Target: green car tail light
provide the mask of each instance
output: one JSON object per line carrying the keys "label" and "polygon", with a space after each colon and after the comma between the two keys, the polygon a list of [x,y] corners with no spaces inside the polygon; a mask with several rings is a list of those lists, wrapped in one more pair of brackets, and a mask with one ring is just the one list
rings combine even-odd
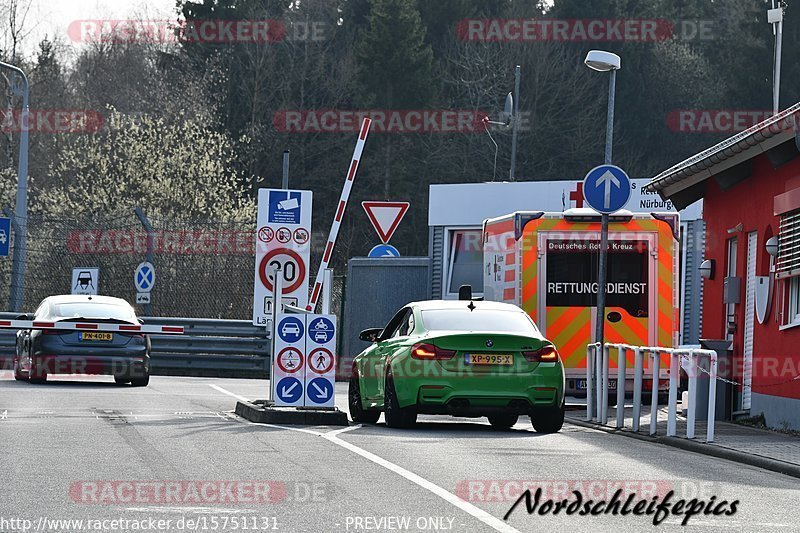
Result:
{"label": "green car tail light", "polygon": [[530,362],[556,362],[558,359],[558,353],[556,349],[553,345],[546,345],[535,351],[523,351],[522,354],[525,359]]}
{"label": "green car tail light", "polygon": [[456,350],[446,350],[429,343],[416,343],[411,350],[411,356],[413,359],[424,360],[444,360],[451,359],[456,354]]}

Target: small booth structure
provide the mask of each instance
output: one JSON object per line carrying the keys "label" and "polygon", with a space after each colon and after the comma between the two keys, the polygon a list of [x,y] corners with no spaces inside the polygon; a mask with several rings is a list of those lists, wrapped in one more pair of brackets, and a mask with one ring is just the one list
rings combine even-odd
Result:
{"label": "small booth structure", "polygon": [[[484,220],[501,216],[517,211],[563,212],[568,209],[584,207],[582,181],[536,181],[532,182],[504,182],[430,185],[429,194],[429,255],[431,262],[431,298],[456,299],[460,285],[469,284],[477,296],[483,295],[483,263],[482,228]],[[681,256],[680,260],[681,312],[680,344],[697,344],[701,335],[700,327],[702,287],[698,270],[705,249],[704,224],[702,218],[702,200],[685,207],[679,212],[681,224]],[[672,202],[663,199],[656,193],[642,191],[649,179],[633,179],[631,199],[625,209],[634,212],[676,212]]]}
{"label": "small booth structure", "polygon": [[654,178],[647,188],[680,207],[703,199],[706,228],[705,276],[703,298],[703,342],[731,355],[732,365],[728,373],[737,384],[733,401],[734,415],[764,415],[767,426],[800,430],[800,256],[800,103],[666,170]]}

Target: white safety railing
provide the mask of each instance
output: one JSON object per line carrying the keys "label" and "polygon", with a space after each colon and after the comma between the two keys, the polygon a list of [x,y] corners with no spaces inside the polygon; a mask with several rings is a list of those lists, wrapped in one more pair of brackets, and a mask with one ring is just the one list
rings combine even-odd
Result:
{"label": "white safety railing", "polygon": [[[652,384],[649,435],[656,435],[657,431],[659,381],[660,377],[660,360],[662,355],[669,355],[669,398],[666,436],[677,436],[677,399],[681,357],[687,357],[691,364],[689,375],[689,406],[687,412],[687,424],[686,437],[691,439],[695,438],[697,398],[697,388],[698,370],[708,375],[708,402],[706,442],[713,442],[716,405],[716,387],[718,364],[717,354],[714,350],[694,349],[678,349],[657,347],[635,346],[624,344],[607,343],[603,345],[602,356],[598,356],[599,344],[595,343],[587,346],[586,378],[587,382],[587,411],[586,420],[596,422],[604,425],[608,424],[608,407],[609,359],[611,349],[617,350],[617,396],[616,429],[623,429],[625,421],[625,388],[627,357],[628,351],[634,351],[634,368],[632,430],[638,433],[641,421],[642,389],[644,377],[644,354],[649,353]],[[711,367],[706,372],[695,360],[700,357],[709,357]]]}

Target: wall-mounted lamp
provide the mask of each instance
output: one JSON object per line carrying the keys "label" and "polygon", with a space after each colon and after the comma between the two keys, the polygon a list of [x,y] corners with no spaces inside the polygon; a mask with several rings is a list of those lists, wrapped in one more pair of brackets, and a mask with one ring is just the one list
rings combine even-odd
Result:
{"label": "wall-mounted lamp", "polygon": [[765,248],[770,257],[769,275],[765,276],[756,276],[755,297],[756,316],[759,323],[764,324],[767,320],[770,314],[773,297],[775,273],[775,260],[779,251],[779,241],[777,236],[772,236],[766,241]]}
{"label": "wall-mounted lamp", "polygon": [[710,280],[714,278],[715,268],[715,259],[705,259],[701,264],[698,269],[701,276],[704,279]]}
{"label": "wall-mounted lamp", "polygon": [[773,236],[767,240],[766,245],[766,250],[769,255],[773,258],[777,257],[779,248],[779,242],[777,236]]}
{"label": "wall-mounted lamp", "polygon": [[741,222],[732,228],[727,229],[727,233],[730,234],[741,232],[743,228],[743,224]]}

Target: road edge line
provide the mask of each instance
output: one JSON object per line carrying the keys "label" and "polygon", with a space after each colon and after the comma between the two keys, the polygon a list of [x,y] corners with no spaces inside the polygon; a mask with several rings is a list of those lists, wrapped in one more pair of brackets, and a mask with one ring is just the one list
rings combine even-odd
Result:
{"label": "road edge line", "polygon": [[323,434],[323,438],[360,456],[376,464],[385,468],[422,488],[427,490],[475,518],[496,531],[503,533],[521,533],[521,532],[495,516],[462,499],[436,484],[406,469],[355,445],[339,438],[335,435]]}

